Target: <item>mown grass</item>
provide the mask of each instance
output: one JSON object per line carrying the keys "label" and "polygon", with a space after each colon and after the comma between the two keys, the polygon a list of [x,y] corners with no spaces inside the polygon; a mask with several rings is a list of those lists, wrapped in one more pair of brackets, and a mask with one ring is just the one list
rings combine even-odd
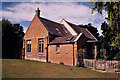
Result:
{"label": "mown grass", "polygon": [[72,66],[68,66],[57,64],[48,63],[33,61],[26,60],[16,59],[3,59],[2,62],[2,77],[5,78],[117,78],[118,76],[117,74],[109,73],[102,73],[98,72],[85,68]]}

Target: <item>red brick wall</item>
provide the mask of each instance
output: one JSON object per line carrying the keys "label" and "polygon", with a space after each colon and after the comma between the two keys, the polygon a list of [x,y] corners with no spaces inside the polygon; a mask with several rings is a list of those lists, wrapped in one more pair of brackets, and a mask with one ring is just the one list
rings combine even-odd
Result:
{"label": "red brick wall", "polygon": [[64,44],[60,45],[60,53],[56,53],[56,45],[49,45],[48,50],[48,61],[50,61],[52,63],[59,63],[57,64],[64,63],[66,65],[73,65],[73,44]]}
{"label": "red brick wall", "polygon": [[[77,51],[80,51],[78,50],[83,49],[87,50],[86,39],[83,33],[79,39],[78,38],[77,45]],[[85,58],[86,54],[82,54],[84,55],[82,56],[81,57],[76,55],[77,59],[77,63],[75,64],[83,64],[83,58]],[[78,53],[79,52],[77,52],[77,53]]]}
{"label": "red brick wall", "polygon": [[46,49],[45,49],[47,46],[47,39],[44,37],[48,36],[48,32],[47,31],[43,25],[40,21],[37,16],[35,16],[32,21],[24,37],[25,41],[25,55],[27,52],[26,48],[28,47],[26,46],[27,42],[26,44],[27,40],[31,40],[31,54],[36,55],[38,54],[38,39],[40,38],[44,38],[44,55],[46,55]]}
{"label": "red brick wall", "polygon": [[[83,47],[83,49],[87,49],[86,40],[87,40],[84,35],[83,33],[80,38],[79,38],[77,42],[75,42],[74,47],[74,65],[76,66],[78,63],[77,54],[79,49],[81,49]],[[82,45],[83,45],[84,46],[82,46]]]}
{"label": "red brick wall", "polygon": [[83,33],[79,39],[78,38],[77,45],[77,50],[82,49],[80,48],[86,49],[87,48],[86,41],[87,40],[84,35]]}
{"label": "red brick wall", "polygon": [[74,47],[74,64],[76,67],[77,61],[77,42],[75,42]]}
{"label": "red brick wall", "polygon": [[[77,52],[78,49],[82,48],[83,43],[85,48],[86,48],[86,39],[84,35],[83,34],[77,42],[74,43],[76,44],[64,44],[60,45],[60,53],[56,53],[56,45],[49,45],[48,50],[48,61],[52,62],[53,63],[59,63],[57,64],[62,63],[64,63],[66,65],[73,65],[73,61],[75,62],[74,63],[75,66],[77,62],[76,56]],[[41,22],[40,21],[37,16],[35,16],[32,21],[24,37],[25,41],[25,56],[27,54],[27,50],[26,49],[27,49],[27,45],[26,44],[27,40],[31,40],[31,54],[34,55],[38,55],[39,51],[38,53],[38,39],[40,38],[44,38],[44,57],[45,55],[44,59],[46,60],[46,51],[47,51],[46,49],[48,41],[46,37],[47,35],[48,37],[48,32]],[[31,59],[33,58],[35,57],[31,57]],[[74,61],[73,58],[73,57],[74,55]],[[37,59],[40,60],[40,59],[41,58]]]}

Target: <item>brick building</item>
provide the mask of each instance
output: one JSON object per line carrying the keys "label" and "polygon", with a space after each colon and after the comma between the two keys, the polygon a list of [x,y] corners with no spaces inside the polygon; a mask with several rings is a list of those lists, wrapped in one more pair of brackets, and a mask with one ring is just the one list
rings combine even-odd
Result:
{"label": "brick building", "polygon": [[69,22],[64,19],[59,23],[57,23],[53,21],[40,17],[40,12],[39,7],[36,11],[36,13],[28,29],[25,34],[24,38],[23,47],[25,51],[24,55],[23,53],[23,58],[31,60],[43,61],[44,62],[59,63],[57,64],[63,63],[66,65],[77,65],[79,61],[80,56],[79,58],[77,55],[79,49],[83,49],[86,50],[86,54],[84,54],[85,57],[83,58],[93,58],[96,56],[97,52],[97,46],[96,44],[98,40],[85,28],[76,25]]}

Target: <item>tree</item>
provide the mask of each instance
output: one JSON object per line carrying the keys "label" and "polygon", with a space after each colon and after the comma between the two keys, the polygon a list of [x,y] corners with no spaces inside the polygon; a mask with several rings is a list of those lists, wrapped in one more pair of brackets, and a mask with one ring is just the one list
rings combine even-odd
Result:
{"label": "tree", "polygon": [[[119,27],[118,24],[120,20],[119,21],[120,15],[119,17],[120,13],[120,9],[119,11],[120,6],[120,2],[93,2],[92,14],[94,10],[97,10],[99,14],[100,13],[102,15],[103,8],[106,12],[107,10],[108,16],[108,18],[105,18],[108,20],[109,24],[108,23],[109,27],[116,27],[116,28]],[[115,25],[116,25],[117,26],[115,26]]]}
{"label": "tree", "polygon": [[97,28],[95,28],[95,27],[91,25],[91,23],[87,24],[89,25],[86,25],[88,30],[99,40],[99,34]]}
{"label": "tree", "polygon": [[116,36],[115,33],[117,31],[112,30],[109,26],[108,28],[108,25],[105,21],[103,24],[102,22],[101,29],[103,30],[102,35],[103,33],[103,37],[101,42],[102,48],[106,49],[107,54],[105,55],[109,58],[108,59],[118,58],[119,50],[120,49],[111,45],[114,40]]}
{"label": "tree", "polygon": [[95,27],[90,24],[92,23],[87,24],[89,25],[79,25],[80,27],[87,28],[99,41],[99,34],[97,28],[95,28]]}
{"label": "tree", "polygon": [[2,22],[2,57],[5,58],[20,58],[22,46],[23,44],[23,35],[24,37],[23,27],[18,24],[15,24],[15,25],[11,23],[11,22],[6,19],[3,19]]}
{"label": "tree", "polygon": [[115,57],[116,53],[112,53],[114,52],[118,52],[116,50],[118,49],[111,46],[111,42],[114,40],[115,34],[114,35],[115,32],[110,28],[109,28],[107,23],[105,21],[103,24],[102,22],[101,29],[104,31],[102,32],[103,36],[101,36],[101,45],[102,51],[103,53],[103,48],[106,49],[107,54],[105,55],[109,58],[107,59],[111,59]]}
{"label": "tree", "polygon": [[[97,10],[99,14],[100,13],[102,16],[102,12],[103,10],[107,11],[108,15],[108,17],[106,18],[108,22],[108,26],[106,23],[103,23],[101,26],[102,31],[103,29],[103,34],[105,38],[104,41],[105,39],[104,44],[106,46],[103,46],[107,48],[107,53],[109,57],[110,60],[110,58],[112,59],[113,57],[118,55],[119,53],[120,55],[120,15],[119,17],[120,13],[120,9],[119,11],[120,7],[120,2],[93,2],[92,14],[94,10]],[[111,54],[111,58],[110,56]]]}

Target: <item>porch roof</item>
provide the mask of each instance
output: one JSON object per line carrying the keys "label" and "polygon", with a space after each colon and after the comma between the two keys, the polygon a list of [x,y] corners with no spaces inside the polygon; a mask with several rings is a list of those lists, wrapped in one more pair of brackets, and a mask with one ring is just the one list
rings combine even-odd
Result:
{"label": "porch roof", "polygon": [[89,43],[96,43],[101,41],[91,40],[86,41]]}
{"label": "porch roof", "polygon": [[94,40],[98,41],[87,29],[86,27],[85,29],[83,25],[79,25],[79,26],[74,24],[67,21],[66,21],[78,34],[83,33],[84,33],[85,37],[90,40]]}
{"label": "porch roof", "polygon": [[[65,36],[65,37],[58,37],[53,40],[52,42],[49,43],[48,45],[52,45],[52,44],[69,44],[69,43],[74,43],[74,40],[76,39],[77,35],[76,36]],[[70,40],[67,40],[67,39],[70,39]],[[71,39],[70,38],[71,38]]]}

